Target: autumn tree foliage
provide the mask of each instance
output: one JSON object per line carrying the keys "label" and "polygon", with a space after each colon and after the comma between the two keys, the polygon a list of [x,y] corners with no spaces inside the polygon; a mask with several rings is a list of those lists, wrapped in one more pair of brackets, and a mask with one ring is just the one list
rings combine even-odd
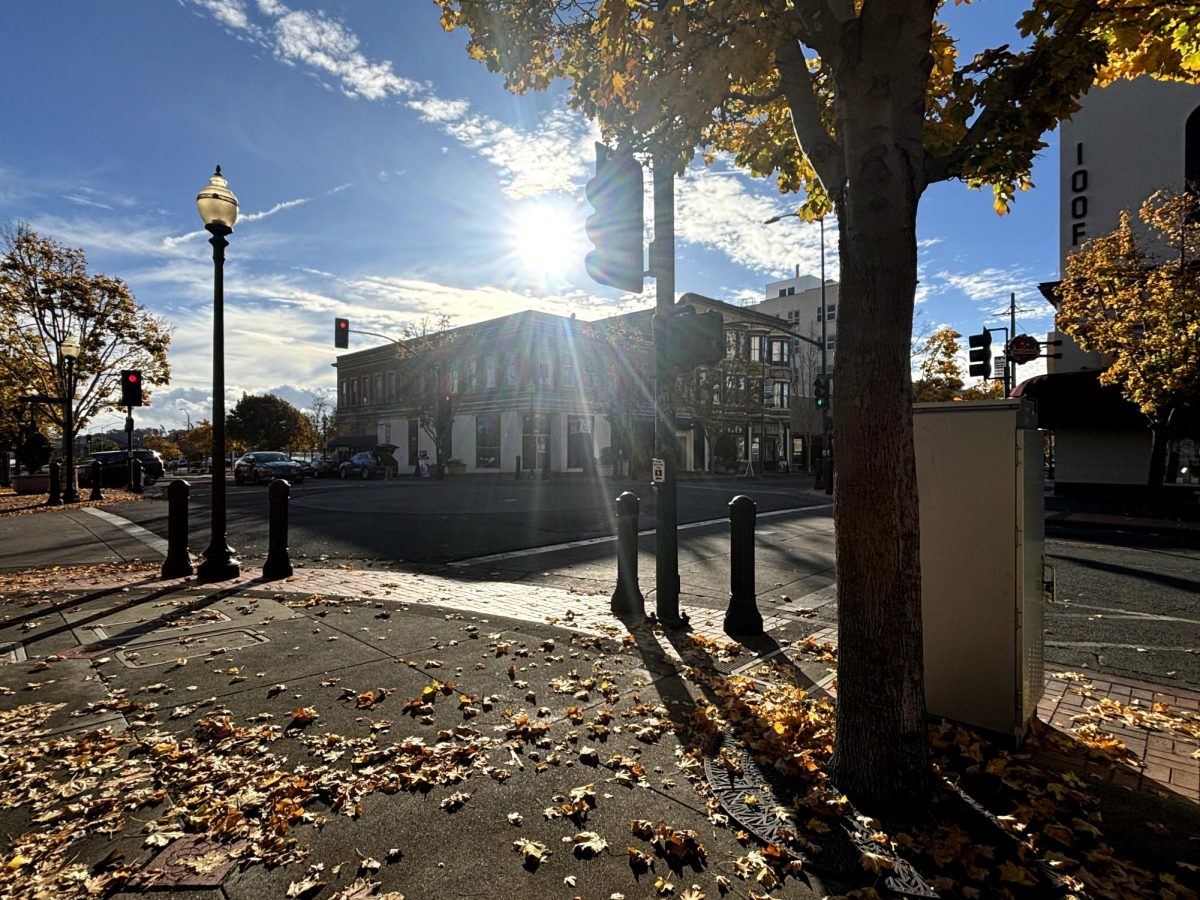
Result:
{"label": "autumn tree foliage", "polygon": [[227,417],[226,425],[229,438],[244,451],[275,449],[292,450],[310,448],[315,438],[310,421],[292,404],[274,395],[244,395]]}
{"label": "autumn tree foliage", "polygon": [[[98,411],[119,405],[120,389],[118,374],[121,369],[141,369],[147,385],[159,386],[169,384],[170,370],[166,355],[171,337],[166,323],[136,303],[125,281],[106,275],[88,273],[85,251],[67,247],[22,225],[0,231],[0,377],[0,391],[5,408],[14,409],[13,401],[28,387],[38,394],[56,397],[66,396],[66,371],[58,348],[67,337],[76,338],[82,350],[74,365],[76,388],[74,400],[75,426],[81,430]],[[43,404],[38,420],[63,428],[62,404]]]}
{"label": "autumn tree foliage", "polygon": [[1055,324],[1084,350],[1100,352],[1109,363],[1099,378],[1103,384],[1118,386],[1126,398],[1137,404],[1149,423],[1154,438],[1147,476],[1151,490],[1162,485],[1168,446],[1173,426],[1185,415],[1200,412],[1200,200],[1194,194],[1160,191],[1145,200],[1137,213],[1142,227],[1136,227],[1130,212],[1122,211],[1116,230],[1089,241],[1068,257]]}
{"label": "autumn tree foliage", "polygon": [[932,402],[949,401],[956,398],[964,400],[988,399],[1004,397],[1003,382],[998,379],[979,379],[977,383],[969,386],[965,386],[961,355],[960,333],[948,326],[943,326],[926,338],[917,354],[920,359],[918,370],[920,376],[913,384],[913,402]]}
{"label": "autumn tree foliage", "polygon": [[1000,212],[1030,183],[1030,167],[1047,131],[1077,108],[1077,98],[1094,84],[1134,75],[1195,78],[1200,10],[1183,0],[1033,0],[1017,19],[1021,44],[1005,43],[964,60],[932,0],[439,0],[444,28],[469,31],[468,51],[518,92],[568,81],[571,105],[596,121],[608,143],[651,152],[657,164],[680,172],[699,147],[708,157],[724,152],[753,174],[774,178],[782,192],[804,194],[798,213],[808,217],[837,213],[840,261],[836,516],[841,661],[833,774],[839,787],[861,803],[883,808],[922,801],[932,784],[925,727],[918,508],[911,416],[910,340],[917,278],[916,214],[927,187],[949,179],[991,189]]}

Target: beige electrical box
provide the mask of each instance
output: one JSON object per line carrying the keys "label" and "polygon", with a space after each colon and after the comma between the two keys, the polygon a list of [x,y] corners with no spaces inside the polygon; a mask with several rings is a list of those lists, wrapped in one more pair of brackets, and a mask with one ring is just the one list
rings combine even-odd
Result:
{"label": "beige electrical box", "polygon": [[1044,688],[1043,631],[1044,495],[1041,439],[1033,408],[1026,400],[998,400],[918,404],[914,405],[914,433],[920,501],[922,601],[926,698],[929,715],[954,720],[1018,742],[1025,736]]}

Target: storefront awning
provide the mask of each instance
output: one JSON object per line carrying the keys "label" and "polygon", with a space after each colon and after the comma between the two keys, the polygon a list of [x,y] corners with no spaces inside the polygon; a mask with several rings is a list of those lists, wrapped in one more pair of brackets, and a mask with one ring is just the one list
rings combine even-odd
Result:
{"label": "storefront awning", "polygon": [[379,442],[376,433],[367,435],[342,435],[331,439],[326,446],[328,450],[346,449],[357,451],[370,450],[377,446]]}
{"label": "storefront awning", "polygon": [[1086,428],[1102,430],[1145,430],[1148,422],[1136,405],[1125,398],[1118,387],[1100,385],[1098,371],[1041,374],[1021,383],[1011,392],[1014,398],[1022,397],[1032,400],[1036,405],[1038,426],[1046,429],[1067,428]]}

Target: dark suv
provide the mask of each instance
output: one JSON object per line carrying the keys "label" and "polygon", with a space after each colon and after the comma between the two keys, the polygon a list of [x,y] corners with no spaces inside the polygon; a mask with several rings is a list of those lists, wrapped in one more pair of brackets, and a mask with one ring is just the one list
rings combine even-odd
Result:
{"label": "dark suv", "polygon": [[[81,461],[77,470],[77,483],[82,487],[91,487],[92,461],[99,461],[101,465],[101,485],[107,487],[122,487],[128,483],[128,465],[129,455],[125,450],[96,452],[86,457]],[[150,485],[164,476],[164,465],[160,456],[156,451],[148,449],[136,449],[132,451],[133,458],[142,462],[143,484]]]}

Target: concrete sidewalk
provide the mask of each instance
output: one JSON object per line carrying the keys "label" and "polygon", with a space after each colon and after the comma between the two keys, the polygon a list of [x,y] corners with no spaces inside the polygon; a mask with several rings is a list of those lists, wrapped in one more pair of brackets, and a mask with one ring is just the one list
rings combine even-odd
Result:
{"label": "concrete sidewalk", "polygon": [[[774,897],[818,897],[847,887],[808,872],[800,877],[767,865],[752,839],[739,839],[703,775],[706,734],[696,726],[719,700],[688,674],[701,665],[770,682],[781,677],[818,695],[831,688],[836,633],[806,611],[765,610],[767,638],[735,644],[722,633],[720,611],[692,608],[692,636],[621,624],[592,578],[549,586],[385,570],[306,568],[278,583],[249,578],[204,587],[189,579],[160,581],[148,566],[108,566],[0,577],[0,647],[9,661],[0,671],[0,825],[12,841],[1,877],[14,897],[37,896],[34,885],[60,897],[186,889],[188,898],[367,897],[373,883],[410,897],[679,896],[691,888],[715,898],[730,884],[743,896],[778,877]],[[1041,762],[1084,778],[1127,787],[1146,800],[1195,803],[1200,795],[1200,695],[1099,675],[1051,672],[1040,713],[1050,739],[1039,741]],[[1080,722],[1114,735],[1122,744],[1081,743]]]}

